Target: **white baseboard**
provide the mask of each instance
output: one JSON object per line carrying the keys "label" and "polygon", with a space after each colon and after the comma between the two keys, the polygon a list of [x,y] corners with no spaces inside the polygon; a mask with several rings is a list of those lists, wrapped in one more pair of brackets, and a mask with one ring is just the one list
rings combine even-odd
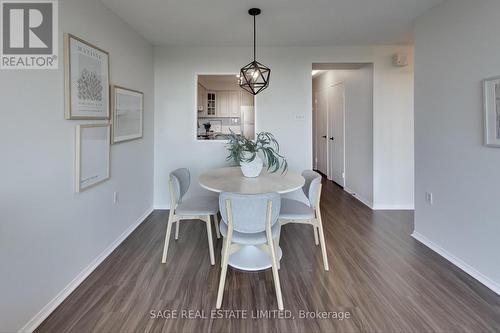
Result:
{"label": "white baseboard", "polygon": [[154,210],[169,210],[170,208],[170,206],[168,205],[154,205]]}
{"label": "white baseboard", "polygon": [[349,194],[367,206],[371,209],[373,209],[373,203],[365,198],[355,193],[356,192],[347,187],[344,187],[344,191],[348,192]]}
{"label": "white baseboard", "polygon": [[376,204],[372,206],[374,210],[414,210],[414,205],[388,205],[380,204]]}
{"label": "white baseboard", "polygon": [[428,238],[417,232],[413,232],[412,237],[435,252],[437,253],[450,262],[478,281],[497,294],[500,295],[500,284],[492,280],[471,266],[438,245],[430,240]]}
{"label": "white baseboard", "polygon": [[153,209],[152,206],[128,228],[81,272],[47,304],[18,331],[21,332],[33,332],[57,307],[82,283],[106,258],[152,213]]}

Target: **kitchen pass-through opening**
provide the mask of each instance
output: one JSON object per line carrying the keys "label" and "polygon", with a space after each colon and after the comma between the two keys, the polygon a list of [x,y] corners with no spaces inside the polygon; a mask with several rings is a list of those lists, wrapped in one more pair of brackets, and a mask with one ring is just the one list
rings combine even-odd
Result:
{"label": "kitchen pass-through opening", "polygon": [[196,140],[227,140],[228,136],[231,132],[242,135],[249,139],[254,139],[255,135],[255,103],[253,95],[240,88],[237,74],[231,74],[219,75],[215,74],[197,76],[197,123]]}

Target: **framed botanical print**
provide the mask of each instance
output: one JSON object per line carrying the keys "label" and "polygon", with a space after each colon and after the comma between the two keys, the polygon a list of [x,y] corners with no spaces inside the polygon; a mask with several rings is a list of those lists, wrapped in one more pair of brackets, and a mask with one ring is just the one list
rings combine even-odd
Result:
{"label": "framed botanical print", "polygon": [[109,119],[110,115],[109,104],[109,53],[77,37],[66,33],[64,37],[65,87],[65,119]]}
{"label": "framed botanical print", "polygon": [[113,86],[111,99],[112,103],[112,142],[115,143],[141,138],[143,134],[143,120],[144,94],[141,92],[117,86]]}
{"label": "framed botanical print", "polygon": [[75,188],[76,192],[80,192],[105,181],[110,178],[110,124],[91,124],[87,125],[76,125],[75,170],[76,181]]}
{"label": "framed botanical print", "polygon": [[484,127],[485,145],[493,147],[500,147],[500,77],[494,77],[483,81],[484,99]]}

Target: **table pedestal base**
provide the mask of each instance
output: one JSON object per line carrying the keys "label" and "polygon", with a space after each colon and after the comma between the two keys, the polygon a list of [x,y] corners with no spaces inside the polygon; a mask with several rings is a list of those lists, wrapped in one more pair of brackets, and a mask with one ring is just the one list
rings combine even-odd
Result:
{"label": "table pedestal base", "polygon": [[[268,254],[260,249],[256,246],[246,245],[247,246],[242,246],[240,250],[232,254],[228,260],[228,264],[232,267],[239,270],[248,271],[259,271],[271,268],[271,260]],[[278,247],[278,260],[281,260],[282,255],[282,251],[280,247]]]}

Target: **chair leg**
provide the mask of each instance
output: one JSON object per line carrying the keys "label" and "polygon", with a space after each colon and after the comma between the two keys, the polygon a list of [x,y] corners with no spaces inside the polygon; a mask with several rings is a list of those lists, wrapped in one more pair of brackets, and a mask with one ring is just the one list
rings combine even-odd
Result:
{"label": "chair leg", "polygon": [[167,254],[168,250],[170,236],[172,225],[174,221],[174,217],[172,211],[169,215],[169,218],[167,224],[167,228],[166,233],[164,246],[162,259],[162,263],[166,263]]}
{"label": "chair leg", "polygon": [[324,235],[321,216],[319,209],[317,211],[317,218],[319,235],[323,260],[324,266],[325,271],[329,271],[329,267],[326,249],[326,245]]}
{"label": "chair leg", "polygon": [[318,228],[314,225],[313,224],[314,234],[315,244],[316,246],[319,245],[318,234]]}
{"label": "chair leg", "polygon": [[274,247],[274,243],[272,239],[268,238],[268,245],[270,249],[271,260],[272,266],[272,270],[274,281],[277,299],[278,307],[279,311],[284,309],[281,290],[280,282],[279,277],[277,260],[276,251]]}
{"label": "chair leg", "polygon": [[280,260],[278,256],[278,252],[280,239],[281,233],[281,224],[278,231],[278,233],[277,237],[273,240],[274,242],[274,248],[277,260],[277,268],[280,269]]}
{"label": "chair leg", "polygon": [[221,308],[224,290],[225,283],[228,264],[229,255],[229,251],[231,243],[231,240],[224,238],[224,242],[222,252],[221,274],[219,284],[217,299],[216,304],[216,308],[219,309]]}
{"label": "chair leg", "polygon": [[176,222],[175,238],[175,240],[178,240],[179,234],[179,226],[180,222],[178,219]]}
{"label": "chair leg", "polygon": [[281,236],[281,230],[283,226],[282,221],[279,220],[278,223],[280,223],[280,228],[279,230],[277,239],[278,243],[279,244]]}
{"label": "chair leg", "polygon": [[279,238],[277,236],[277,238],[273,240],[274,246],[275,255],[277,260],[277,269],[280,269],[280,261],[278,255],[279,242]]}
{"label": "chair leg", "polygon": [[210,257],[211,265],[215,265],[214,253],[212,236],[211,223],[210,215],[207,215],[206,220],[207,231],[209,246],[209,253]]}
{"label": "chair leg", "polygon": [[[223,237],[223,241],[221,253],[221,258],[225,257],[224,256],[224,254],[226,243],[226,239],[227,238]],[[223,260],[221,260],[221,269],[223,266]]]}
{"label": "chair leg", "polygon": [[220,239],[221,237],[221,236],[219,228],[219,221],[217,213],[214,216],[214,221],[216,233],[217,239]]}

